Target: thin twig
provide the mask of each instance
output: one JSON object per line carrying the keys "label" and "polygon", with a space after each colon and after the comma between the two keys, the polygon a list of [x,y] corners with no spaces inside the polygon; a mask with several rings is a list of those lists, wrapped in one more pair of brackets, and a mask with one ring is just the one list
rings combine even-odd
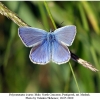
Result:
{"label": "thin twig", "polygon": [[93,66],[93,65],[86,61],[80,58],[73,53],[71,51],[71,56],[72,60],[73,60],[79,63],[85,67],[91,70],[97,72],[95,71],[100,71]]}
{"label": "thin twig", "polygon": [[18,17],[15,13],[10,10],[0,2],[0,13],[5,16],[9,18],[19,26],[28,26],[23,20]]}

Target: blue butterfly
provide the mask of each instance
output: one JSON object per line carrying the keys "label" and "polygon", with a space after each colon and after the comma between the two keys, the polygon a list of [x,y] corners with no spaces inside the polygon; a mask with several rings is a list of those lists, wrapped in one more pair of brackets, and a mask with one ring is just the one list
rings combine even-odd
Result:
{"label": "blue butterfly", "polygon": [[59,28],[52,32],[50,31],[51,32],[46,32],[46,31],[41,29],[29,27],[19,27],[19,36],[26,47],[32,47],[32,49],[31,49],[29,57],[32,62],[36,64],[40,64],[43,65],[49,63],[50,61],[54,62],[58,64],[62,64],[68,62],[70,60],[71,56],[71,54],[67,46],[71,46],[74,40],[76,33],[76,26],[72,25],[68,25],[70,26],[66,26]]}

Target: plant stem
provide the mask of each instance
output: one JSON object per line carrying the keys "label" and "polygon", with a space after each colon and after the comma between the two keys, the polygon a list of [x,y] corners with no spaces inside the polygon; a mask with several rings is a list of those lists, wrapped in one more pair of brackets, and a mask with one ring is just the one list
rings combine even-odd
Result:
{"label": "plant stem", "polygon": [[48,13],[52,23],[55,29],[57,28],[53,19],[52,15],[48,6],[45,0],[44,3],[44,4]]}
{"label": "plant stem", "polygon": [[[46,2],[44,0],[44,4],[48,13],[53,25],[55,29],[57,28],[54,21],[52,17],[52,15]],[[80,94],[80,90],[75,76],[74,72],[70,63],[69,61],[69,65],[71,69],[75,82],[79,92]]]}
{"label": "plant stem", "polygon": [[73,69],[70,62],[69,61],[69,65],[73,75],[76,85],[78,89],[79,94],[80,92],[80,91],[77,80],[76,79]]}
{"label": "plant stem", "polygon": [[5,6],[0,2],[0,13],[5,16],[9,18],[19,26],[29,26],[23,21],[21,21],[23,20],[19,18],[15,13],[11,11]]}

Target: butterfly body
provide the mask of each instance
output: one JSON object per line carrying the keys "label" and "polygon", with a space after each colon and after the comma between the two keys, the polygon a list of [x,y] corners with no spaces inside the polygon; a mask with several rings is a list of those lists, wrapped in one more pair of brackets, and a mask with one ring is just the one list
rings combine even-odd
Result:
{"label": "butterfly body", "polygon": [[25,45],[25,46],[29,47],[33,47],[30,52],[30,53],[29,57],[32,62],[34,63],[43,65],[48,63],[48,62],[52,61],[58,64],[62,64],[68,62],[71,57],[70,52],[67,46],[70,46],[72,43],[74,39],[76,32],[76,27],[73,25],[69,26],[67,26],[60,28],[59,28],[53,32],[47,32],[41,29],[29,27],[20,27],[19,30],[19,35],[22,41]]}

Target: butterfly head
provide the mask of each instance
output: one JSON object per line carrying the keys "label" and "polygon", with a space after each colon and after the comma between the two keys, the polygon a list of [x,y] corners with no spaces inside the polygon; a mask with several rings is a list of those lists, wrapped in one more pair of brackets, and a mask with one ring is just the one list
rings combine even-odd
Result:
{"label": "butterfly head", "polygon": [[54,32],[52,31],[54,30],[50,29],[50,33]]}

